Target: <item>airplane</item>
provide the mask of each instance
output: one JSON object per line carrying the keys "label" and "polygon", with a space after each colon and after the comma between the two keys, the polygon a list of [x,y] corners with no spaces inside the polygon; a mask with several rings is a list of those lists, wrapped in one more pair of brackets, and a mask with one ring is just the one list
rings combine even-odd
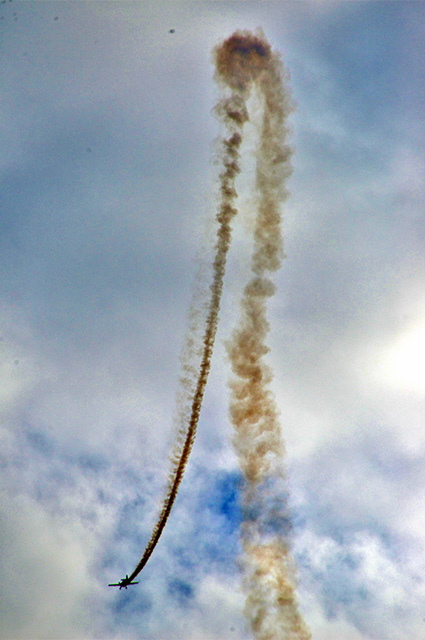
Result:
{"label": "airplane", "polygon": [[139,583],[138,581],[136,582],[130,582],[129,578],[127,573],[126,577],[120,580],[119,583],[114,583],[108,584],[108,586],[117,587],[121,590],[123,588],[127,588],[128,585],[134,585]]}

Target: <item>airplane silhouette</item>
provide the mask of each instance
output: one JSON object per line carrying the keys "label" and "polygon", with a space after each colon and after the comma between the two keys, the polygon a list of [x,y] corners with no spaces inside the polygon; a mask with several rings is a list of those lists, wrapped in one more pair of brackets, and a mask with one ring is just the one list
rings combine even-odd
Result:
{"label": "airplane silhouette", "polygon": [[119,583],[114,583],[108,584],[108,586],[117,587],[121,590],[123,588],[127,588],[128,585],[134,585],[139,583],[138,581],[136,582],[131,582],[127,574],[126,577],[120,580]]}

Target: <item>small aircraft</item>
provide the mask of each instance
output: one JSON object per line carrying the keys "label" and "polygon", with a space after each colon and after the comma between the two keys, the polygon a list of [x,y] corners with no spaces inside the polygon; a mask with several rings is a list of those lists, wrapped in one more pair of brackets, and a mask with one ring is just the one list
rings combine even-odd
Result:
{"label": "small aircraft", "polygon": [[121,590],[123,588],[127,588],[128,585],[134,585],[139,583],[138,581],[136,582],[131,582],[127,574],[125,578],[122,579],[117,583],[108,584],[108,586],[117,587]]}

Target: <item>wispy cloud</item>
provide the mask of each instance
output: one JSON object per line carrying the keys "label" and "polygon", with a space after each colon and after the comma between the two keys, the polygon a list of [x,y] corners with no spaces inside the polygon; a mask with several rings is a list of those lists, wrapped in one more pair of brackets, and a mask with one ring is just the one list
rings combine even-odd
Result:
{"label": "wispy cloud", "polygon": [[401,367],[423,324],[423,102],[422,95],[424,14],[421,3],[198,3],[160,4],[78,3],[11,2],[1,4],[2,70],[7,80],[0,119],[2,186],[0,250],[1,311],[2,509],[2,638],[169,638],[247,638],[237,568],[238,478],[227,415],[229,367],[222,348],[235,321],[244,246],[236,233],[238,257],[231,260],[220,328],[194,456],[168,532],[136,593],[110,594],[106,585],[141,556],[166,482],[162,470],[171,442],[179,359],[203,219],[212,217],[214,176],[209,164],[218,127],[210,111],[216,99],[210,53],[214,45],[237,29],[261,26],[292,72],[291,85],[298,107],[292,119],[296,153],[284,219],[286,258],[271,309],[270,360],[276,375],[273,385],[287,441],[301,608],[317,640],[419,639],[423,631],[423,402],[412,366]]}

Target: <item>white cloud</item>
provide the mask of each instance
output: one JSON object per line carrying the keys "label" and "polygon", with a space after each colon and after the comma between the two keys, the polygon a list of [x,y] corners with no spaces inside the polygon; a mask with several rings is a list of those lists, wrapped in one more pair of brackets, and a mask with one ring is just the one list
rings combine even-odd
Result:
{"label": "white cloud", "polygon": [[[239,577],[231,578],[235,541],[234,522],[207,502],[217,500],[219,479],[229,479],[236,468],[227,418],[227,367],[221,342],[228,337],[236,317],[244,258],[239,241],[233,244],[217,346],[194,451],[170,524],[136,590],[116,593],[105,585],[120,577],[137,561],[150,531],[165,474],[179,364],[178,358],[203,215],[214,208],[208,165],[211,141],[218,129],[210,113],[215,97],[210,52],[213,45],[236,28],[262,26],[290,62],[298,111],[292,119],[298,146],[285,221],[287,254],[271,319],[273,333],[271,358],[276,371],[275,387],[290,458],[303,608],[316,640],[379,640],[420,637],[424,596],[423,535],[423,374],[420,353],[423,341],[421,191],[420,123],[399,124],[400,114],[391,102],[400,85],[373,98],[373,67],[378,44],[367,39],[369,20],[381,35],[393,32],[377,18],[389,10],[385,4],[310,3],[276,5],[268,3],[82,3],[76,12],[73,3],[19,4],[19,21],[2,20],[8,84],[2,127],[11,142],[2,149],[7,195],[2,231],[4,301],[15,301],[2,315],[1,401],[4,417],[3,480],[9,494],[3,503],[2,580],[5,637],[104,637],[239,639],[245,637]],[[395,32],[393,49],[405,60]],[[363,81],[358,53],[370,75]],[[366,589],[371,605],[361,599]]]}
{"label": "white cloud", "polygon": [[47,515],[39,505],[31,499],[22,496],[11,502],[3,493],[1,509],[2,531],[1,577],[1,596],[2,638],[59,638],[91,637],[90,605],[97,590],[90,576],[90,565],[92,540],[78,525],[72,526],[69,521],[63,522]]}
{"label": "white cloud", "polygon": [[373,533],[359,532],[338,541],[334,538],[305,532],[297,539],[297,551],[302,559],[303,580],[301,593],[305,595],[304,605],[308,621],[317,628],[318,638],[334,638],[339,631],[341,637],[365,639],[379,638],[381,640],[394,639],[406,636],[419,639],[422,619],[419,613],[423,599],[423,589],[415,574],[398,561],[392,550]]}
{"label": "white cloud", "polygon": [[[243,610],[244,602],[244,598],[239,585],[238,575],[236,574],[234,579],[224,578],[210,575],[203,579],[199,588],[198,603],[200,608],[199,635],[193,635],[193,640],[197,638],[204,640],[214,640],[218,637],[228,640],[245,637],[244,628],[244,621],[241,614]],[[209,620],[207,624],[202,620],[203,614],[203,610],[208,613]],[[210,612],[214,612],[213,618]]]}

